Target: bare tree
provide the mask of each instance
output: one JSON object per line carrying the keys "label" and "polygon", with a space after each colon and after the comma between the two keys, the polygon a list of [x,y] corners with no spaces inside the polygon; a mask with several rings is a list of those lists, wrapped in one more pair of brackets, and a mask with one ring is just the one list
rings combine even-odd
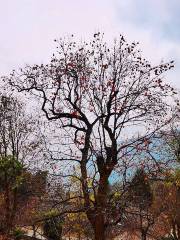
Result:
{"label": "bare tree", "polygon": [[24,195],[20,193],[20,191],[24,185],[23,183],[27,177],[28,173],[27,169],[31,163],[30,161],[35,162],[35,157],[37,157],[40,150],[40,138],[38,137],[36,132],[37,126],[32,119],[31,119],[25,114],[25,110],[23,104],[15,98],[2,95],[0,98],[0,181],[0,193],[1,201],[0,205],[1,211],[0,225],[1,227],[1,233],[9,234],[15,225],[15,221],[17,214],[23,214],[23,211],[20,211],[21,208],[24,209],[26,205],[28,197],[24,191]]}
{"label": "bare tree", "polygon": [[40,150],[41,140],[40,136],[38,133],[36,120],[29,116],[25,113],[25,105],[15,97],[9,97],[5,95],[1,95],[0,98],[0,153],[1,157],[6,157],[10,154],[12,156],[24,164],[24,165],[29,163],[37,157]]}
{"label": "bare tree", "polygon": [[[68,41],[61,39],[57,41],[58,47],[57,54],[53,55],[50,63],[46,65],[43,64],[39,65],[27,66],[18,72],[14,71],[8,79],[9,83],[20,92],[28,92],[38,98],[41,102],[41,108],[49,122],[58,122],[58,127],[54,130],[61,135],[59,142],[61,147],[56,157],[52,156],[52,160],[63,161],[67,161],[71,167],[69,171],[64,171],[62,176],[67,177],[75,176],[81,183],[82,191],[82,195],[77,197],[84,198],[84,210],[94,230],[96,240],[106,239],[106,230],[108,226],[118,222],[117,219],[108,219],[108,205],[109,179],[113,175],[115,170],[123,166],[125,170],[121,177],[127,178],[128,174],[126,160],[131,158],[129,156],[147,150],[150,144],[150,139],[154,136],[171,121],[171,107],[168,103],[167,98],[173,95],[174,89],[163,81],[163,73],[173,67],[173,61],[156,66],[152,66],[149,62],[142,58],[140,51],[137,48],[138,43],[127,44],[123,36],[119,37],[112,46],[108,47],[108,45],[103,39],[103,35],[97,32],[91,42],[78,44],[73,39]],[[136,157],[131,164],[131,168],[140,163]],[[74,172],[72,166],[76,167],[80,167]]]}

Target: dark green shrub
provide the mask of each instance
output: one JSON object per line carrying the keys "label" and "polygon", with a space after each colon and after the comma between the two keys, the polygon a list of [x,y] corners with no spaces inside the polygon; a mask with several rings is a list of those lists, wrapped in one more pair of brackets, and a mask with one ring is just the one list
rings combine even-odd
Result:
{"label": "dark green shrub", "polygon": [[15,228],[12,233],[12,235],[13,239],[18,240],[22,239],[25,233],[25,231],[23,231],[23,230],[19,228]]}
{"label": "dark green shrub", "polygon": [[44,223],[43,227],[44,235],[50,240],[61,240],[62,238],[62,227],[63,221],[62,217],[58,216],[54,216],[56,215],[54,211],[52,212],[51,210],[51,212],[46,214],[46,217],[48,214],[48,220],[45,220]]}

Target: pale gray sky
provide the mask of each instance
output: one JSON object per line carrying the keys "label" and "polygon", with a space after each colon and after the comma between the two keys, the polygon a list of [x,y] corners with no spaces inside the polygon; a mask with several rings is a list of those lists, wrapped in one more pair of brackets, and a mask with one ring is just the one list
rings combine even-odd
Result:
{"label": "pale gray sky", "polygon": [[105,32],[106,38],[111,40],[120,33],[124,34],[127,40],[131,41],[135,40],[140,41],[140,45],[145,57],[152,61],[153,63],[157,63],[162,60],[170,60],[174,59],[176,62],[176,67],[167,77],[169,82],[180,88],[180,79],[179,81],[180,72],[180,0],[87,0],[0,0],[0,75],[8,74],[13,68],[17,68],[27,63],[33,63],[46,62],[49,58],[55,49],[55,45],[53,39],[73,33],[79,38],[89,38],[95,31],[99,30]]}

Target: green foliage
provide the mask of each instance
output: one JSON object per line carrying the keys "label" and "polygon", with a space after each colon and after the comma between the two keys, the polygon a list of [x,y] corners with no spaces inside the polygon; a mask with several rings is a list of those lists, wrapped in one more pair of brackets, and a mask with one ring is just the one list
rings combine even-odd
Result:
{"label": "green foliage", "polygon": [[180,163],[180,134],[179,130],[176,129],[172,131],[173,135],[172,139],[170,139],[169,144],[171,155],[172,153],[177,163]]}
{"label": "green foliage", "polygon": [[59,240],[61,239],[62,231],[63,218],[59,216],[57,216],[58,214],[58,210],[54,209],[51,210],[43,214],[45,219],[43,227],[44,233],[45,236],[49,238],[47,239],[54,240]]}
{"label": "green foliage", "polygon": [[49,211],[47,211],[43,213],[42,214],[44,218],[52,218],[57,216],[59,211],[56,209],[52,209]]}
{"label": "green foliage", "polygon": [[152,203],[153,199],[153,195],[151,189],[150,183],[147,175],[143,169],[137,169],[137,170],[131,182],[131,187],[130,185],[129,193],[128,197],[130,202],[132,202],[141,209],[144,209],[149,207]]}
{"label": "green foliage", "polygon": [[18,227],[14,229],[12,235],[12,237],[16,240],[18,240],[22,238],[26,232],[20,228],[19,229]]}
{"label": "green foliage", "polygon": [[0,160],[0,191],[4,191],[4,190],[8,183],[9,184],[11,185],[11,190],[17,189],[21,184],[22,182],[22,177],[23,165],[17,160],[13,157],[12,156],[8,156],[6,157],[1,157]]}
{"label": "green foliage", "polygon": [[180,168],[177,168],[173,173],[169,174],[166,180],[166,184],[169,186],[174,185],[177,187],[180,187]]}

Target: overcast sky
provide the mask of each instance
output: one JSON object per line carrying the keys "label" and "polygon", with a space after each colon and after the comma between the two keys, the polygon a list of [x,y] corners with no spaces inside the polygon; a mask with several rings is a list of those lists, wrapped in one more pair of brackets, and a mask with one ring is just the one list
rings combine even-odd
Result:
{"label": "overcast sky", "polygon": [[20,67],[27,63],[34,63],[45,62],[49,59],[56,47],[53,41],[56,38],[73,33],[81,39],[88,38],[96,31],[102,31],[106,33],[106,38],[111,40],[122,32],[128,41],[139,41],[140,45],[145,57],[153,63],[157,63],[162,60],[175,60],[176,64],[176,68],[167,76],[168,81],[180,88],[180,82],[179,78],[180,74],[180,0],[0,0],[0,70],[0,75],[8,74],[12,69]]}

